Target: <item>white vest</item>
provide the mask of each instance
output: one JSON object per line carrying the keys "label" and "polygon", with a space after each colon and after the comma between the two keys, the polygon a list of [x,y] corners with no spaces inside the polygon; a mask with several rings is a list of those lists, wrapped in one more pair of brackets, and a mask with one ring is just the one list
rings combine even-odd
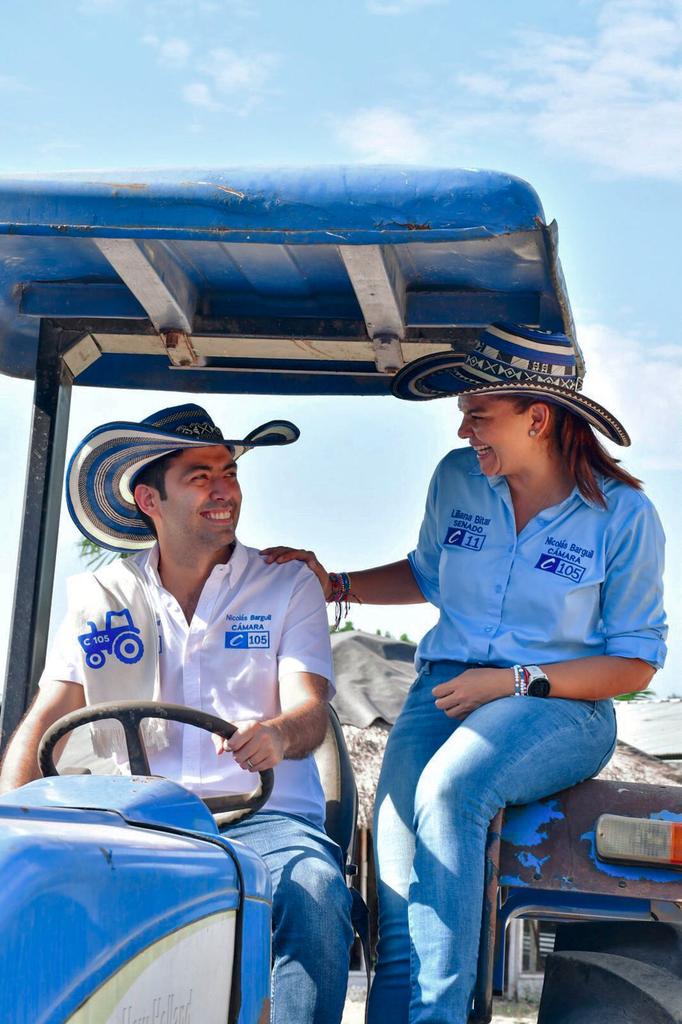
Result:
{"label": "white vest", "polygon": [[[68,579],[69,606],[78,632],[78,641],[83,652],[83,675],[85,699],[88,706],[125,700],[160,700],[160,680],[156,615],[143,570],[131,559],[119,559],[93,573],[81,574]],[[115,753],[119,759],[127,759],[122,730],[111,721],[91,725],[94,754],[105,757]],[[161,720],[152,719],[142,722],[143,739],[150,748],[160,750],[168,745],[165,726]]]}

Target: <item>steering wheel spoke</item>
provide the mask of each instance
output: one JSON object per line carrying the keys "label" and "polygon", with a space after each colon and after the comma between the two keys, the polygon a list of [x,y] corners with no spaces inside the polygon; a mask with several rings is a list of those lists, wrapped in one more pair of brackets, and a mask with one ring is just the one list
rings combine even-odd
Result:
{"label": "steering wheel spoke", "polygon": [[131,775],[140,776],[148,776],[152,774],[143,740],[139,731],[139,727],[131,723],[122,722],[125,736],[125,740],[128,756],[128,761]]}
{"label": "steering wheel spoke", "polygon": [[[150,767],[141,732],[141,723],[150,718],[177,722],[193,726],[228,739],[235,733],[236,727],[231,723],[205,712],[180,705],[158,702],[121,701],[87,707],[62,717],[49,728],[42,737],[38,752],[38,761],[42,775],[46,777],[60,775],[53,760],[56,743],[79,726],[111,719],[119,722],[123,728],[131,773],[135,775],[150,776]],[[259,772],[260,784],[251,794],[210,796],[204,800],[210,811],[218,816],[225,814],[232,816],[236,810],[244,810],[241,820],[257,811],[264,805],[271,794],[274,782],[274,772],[270,769]]]}

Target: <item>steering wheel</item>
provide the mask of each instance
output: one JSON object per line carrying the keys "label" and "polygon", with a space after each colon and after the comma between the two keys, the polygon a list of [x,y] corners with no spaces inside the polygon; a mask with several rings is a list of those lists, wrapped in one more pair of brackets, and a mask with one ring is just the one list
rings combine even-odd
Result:
{"label": "steering wheel", "polygon": [[[79,726],[113,718],[123,727],[131,775],[147,776],[151,775],[149,763],[140,731],[141,721],[152,718],[188,724],[228,739],[236,732],[236,726],[216,716],[186,706],[160,702],[120,701],[87,707],[63,716],[47,729],[41,739],[38,751],[38,762],[43,777],[59,776],[54,760],[54,748],[59,741]],[[273,789],[274,774],[271,768],[259,772],[259,784],[250,794],[204,797],[204,802],[212,813],[218,817],[218,824],[226,824],[235,811],[245,811],[240,820],[253,814],[265,804]],[[222,815],[228,815],[229,819],[221,821]]]}

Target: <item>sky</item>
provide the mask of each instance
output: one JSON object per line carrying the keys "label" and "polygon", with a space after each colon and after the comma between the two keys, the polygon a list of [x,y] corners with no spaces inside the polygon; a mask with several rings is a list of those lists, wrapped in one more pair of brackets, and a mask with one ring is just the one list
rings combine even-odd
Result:
{"label": "sky", "polygon": [[[679,313],[682,191],[682,0],[482,0],[476,5],[454,0],[288,0],[0,0],[0,37],[4,40],[0,88],[0,174],[122,169],[390,163],[498,169],[525,178],[538,190],[547,219],[559,222],[559,250],[587,368],[586,389],[624,422],[633,439],[633,448],[615,453],[645,484],[667,531],[666,602],[671,626],[669,662],[651,686],[658,695],[682,694],[682,330]],[[430,474],[441,456],[456,444],[457,408],[447,401],[414,406],[387,398],[340,399],[228,396],[203,403],[233,437],[271,418],[290,418],[301,427],[301,441],[284,451],[249,453],[239,469],[245,496],[239,537],[254,546],[285,542],[313,549],[330,569],[351,570],[402,558],[415,544]],[[11,442],[0,447],[0,475],[5,495],[0,543],[0,667],[4,660],[9,630],[29,425],[31,385],[0,376],[0,426]],[[102,418],[136,420],[185,396],[74,389],[69,449]],[[436,619],[430,606],[352,609],[355,625],[419,638]],[[75,528],[62,515],[52,620],[63,614],[64,575],[81,569]]]}

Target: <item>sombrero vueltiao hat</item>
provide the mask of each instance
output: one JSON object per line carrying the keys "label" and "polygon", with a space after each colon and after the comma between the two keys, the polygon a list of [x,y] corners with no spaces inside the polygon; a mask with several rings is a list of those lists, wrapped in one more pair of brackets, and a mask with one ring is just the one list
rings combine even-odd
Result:
{"label": "sombrero vueltiao hat", "polygon": [[135,477],[148,464],[172,452],[189,448],[223,445],[231,450],[236,460],[254,447],[290,444],[299,438],[299,428],[287,421],[270,421],[253,430],[243,439],[226,439],[204,409],[193,403],[166,409],[151,415],[140,422],[110,422],[94,429],[79,444],[70,460],[66,476],[66,500],[71,517],[81,533],[99,546],[118,551],[137,551],[150,547],[155,539],[142,519],[133,497]]}
{"label": "sombrero vueltiao hat", "polygon": [[393,377],[392,390],[398,398],[416,401],[469,394],[535,396],[565,407],[587,421],[610,440],[622,446],[630,446],[630,438],[621,423],[601,405],[581,393],[582,379],[578,372],[573,343],[565,334],[545,332],[507,323],[492,324],[480,334],[472,352],[465,356],[454,352],[437,353],[419,358],[406,365]]}

